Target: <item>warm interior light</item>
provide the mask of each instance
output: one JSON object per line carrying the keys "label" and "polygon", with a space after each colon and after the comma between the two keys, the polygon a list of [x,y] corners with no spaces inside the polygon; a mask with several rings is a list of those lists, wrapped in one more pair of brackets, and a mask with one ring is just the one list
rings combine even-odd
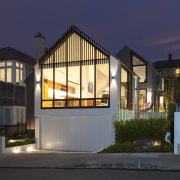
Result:
{"label": "warm interior light", "polygon": [[147,102],[150,103],[151,103],[152,94],[153,93],[149,92],[147,94]]}
{"label": "warm interior light", "polygon": [[160,103],[163,104],[163,96],[160,96]]}
{"label": "warm interior light", "polygon": [[[55,98],[61,99],[65,99],[63,98],[66,97],[66,92],[64,91],[55,90]],[[49,88],[48,89],[48,96],[49,98],[53,98],[53,89]],[[69,93],[68,94],[69,97],[74,97],[78,98],[79,97],[75,94]]]}
{"label": "warm interior light", "polygon": [[180,69],[176,69],[176,74],[180,74]]}

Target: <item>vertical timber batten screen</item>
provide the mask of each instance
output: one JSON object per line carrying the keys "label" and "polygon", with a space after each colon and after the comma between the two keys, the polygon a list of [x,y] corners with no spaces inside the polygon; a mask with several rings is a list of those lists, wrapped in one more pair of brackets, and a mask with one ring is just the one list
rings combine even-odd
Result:
{"label": "vertical timber batten screen", "polygon": [[69,35],[61,42],[55,47],[51,49],[50,53],[40,62],[42,83],[42,93],[41,108],[66,108],[103,107],[109,107],[110,93],[109,94],[110,60],[110,56],[104,49],[99,46],[96,47],[97,44],[89,38],[88,41],[84,38],[74,32]]}

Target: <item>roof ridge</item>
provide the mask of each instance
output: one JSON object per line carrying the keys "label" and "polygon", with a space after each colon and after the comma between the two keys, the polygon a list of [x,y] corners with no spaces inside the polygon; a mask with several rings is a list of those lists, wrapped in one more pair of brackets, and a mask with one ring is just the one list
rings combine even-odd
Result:
{"label": "roof ridge", "polygon": [[39,59],[41,60],[43,59],[50,54],[53,49],[57,47],[60,43],[63,43],[66,39],[67,38],[74,32],[78,34],[81,37],[87,41],[94,46],[98,47],[96,48],[98,49],[103,53],[107,55],[111,54],[110,53],[100,45],[98,45],[100,44],[96,42],[90,37],[83,32],[77,27],[75,25],[71,25],[58,39],[50,48],[48,48],[44,55]]}

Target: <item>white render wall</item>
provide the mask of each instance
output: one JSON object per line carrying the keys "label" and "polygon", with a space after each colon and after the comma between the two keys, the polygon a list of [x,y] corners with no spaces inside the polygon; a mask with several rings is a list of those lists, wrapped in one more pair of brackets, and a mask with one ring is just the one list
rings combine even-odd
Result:
{"label": "white render wall", "polygon": [[174,115],[174,154],[180,154],[180,145],[179,147],[179,151],[178,148],[178,144],[180,144],[180,112],[175,112]]}
{"label": "white render wall", "polygon": [[68,151],[94,151],[106,147],[112,143],[113,131],[112,116],[104,115],[106,116],[100,116],[41,116],[41,119],[39,119],[40,131],[38,132],[40,139],[39,146],[38,144],[39,149],[48,149]]}
{"label": "white render wall", "polygon": [[[118,105],[118,61],[114,57],[110,56],[110,108],[88,108],[66,109],[41,109],[40,105],[41,95],[41,90],[39,84],[35,84],[35,109],[36,125],[35,129],[37,145],[40,149],[49,149],[69,151],[95,151],[101,148],[106,147],[114,143],[114,127],[113,122],[117,119]],[[37,64],[35,67],[36,78],[35,83],[40,79],[40,71]],[[112,76],[115,76],[115,79],[112,79]]]}

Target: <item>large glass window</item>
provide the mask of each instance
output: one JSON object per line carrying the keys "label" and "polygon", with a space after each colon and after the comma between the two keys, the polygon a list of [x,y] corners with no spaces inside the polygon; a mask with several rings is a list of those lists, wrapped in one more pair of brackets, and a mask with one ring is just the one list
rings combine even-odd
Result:
{"label": "large glass window", "polygon": [[49,53],[49,55],[39,62],[42,69],[42,108],[70,108],[89,107],[87,108],[96,107],[109,107],[109,53],[84,34],[79,34],[79,30],[78,33],[72,33],[66,37],[63,36],[64,40],[63,42],[59,43],[55,49]]}
{"label": "large glass window", "polygon": [[132,75],[127,69],[122,66],[121,67],[121,108],[126,108],[131,109],[132,107]]}
{"label": "large glass window", "polygon": [[121,107],[123,108],[127,108],[128,98],[127,100],[128,96],[128,73],[122,66],[121,69]]}
{"label": "large glass window", "polygon": [[7,82],[12,82],[12,68],[7,68]]}
{"label": "large glass window", "polygon": [[96,67],[96,99],[97,97],[96,102],[96,106],[107,106],[109,99],[109,64],[97,64]]}
{"label": "large glass window", "polygon": [[164,78],[162,78],[162,91],[164,91],[164,87],[165,83]]}
{"label": "large glass window", "polygon": [[133,55],[132,58],[133,72],[135,72],[140,78],[139,82],[146,82],[146,71],[147,67],[146,63],[143,62],[145,61],[143,61],[139,58]]}
{"label": "large glass window", "polygon": [[23,84],[23,64],[22,63],[16,62],[16,84],[24,85]]}
{"label": "large glass window", "polygon": [[90,98],[94,98],[94,65],[85,65],[83,66],[82,67],[82,84],[81,88],[82,96],[83,99],[87,99],[89,100],[84,100],[81,105],[84,106],[92,106],[94,105],[94,101]]}
{"label": "large glass window", "polygon": [[[109,106],[109,64],[97,64],[96,66],[94,65],[71,66],[58,68],[42,69],[42,108],[62,108],[71,107],[69,108],[76,107],[94,107]],[[94,79],[96,75],[96,80]]]}
{"label": "large glass window", "polygon": [[133,68],[133,72],[135,72],[140,78],[139,82],[145,82],[146,80],[146,66],[134,66]]}
{"label": "large glass window", "polygon": [[42,99],[44,100],[42,106],[45,107],[53,107],[53,100],[52,102],[54,90],[53,89],[53,69],[42,69],[42,76],[43,74],[42,83]]}
{"label": "large glass window", "polygon": [[12,61],[2,61],[4,62],[0,62],[0,80],[3,81],[8,82],[12,82]]}
{"label": "large glass window", "polygon": [[147,102],[147,92],[144,88],[144,90],[139,90],[139,103],[140,109],[143,109]]}
{"label": "large glass window", "polygon": [[0,68],[0,79],[1,81],[5,81],[5,68]]}
{"label": "large glass window", "polygon": [[76,100],[80,98],[80,66],[69,66],[68,69],[68,100],[69,98],[67,105],[69,107],[79,107],[79,100]]}
{"label": "large glass window", "polygon": [[[55,97],[56,101],[54,103],[54,107],[65,107],[65,103],[64,99],[66,99],[66,92],[67,88],[66,83],[66,69],[65,67],[61,67],[59,68],[55,68]],[[51,73],[49,75],[53,76],[53,72],[51,69]],[[53,78],[52,81],[53,83]]]}

